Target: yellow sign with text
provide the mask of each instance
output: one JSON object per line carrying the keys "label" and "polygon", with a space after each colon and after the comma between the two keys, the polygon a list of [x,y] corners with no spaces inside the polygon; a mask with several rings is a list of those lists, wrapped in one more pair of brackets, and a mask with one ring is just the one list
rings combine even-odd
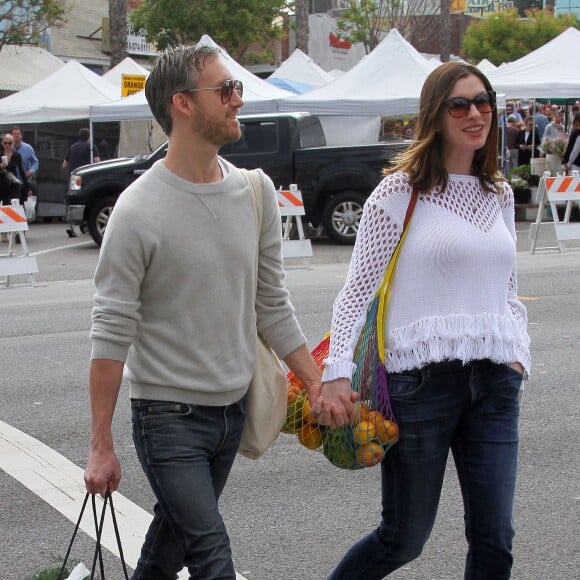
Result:
{"label": "yellow sign with text", "polygon": [[122,74],[122,82],[121,93],[122,97],[126,97],[133,94],[143,90],[145,86],[146,76],[144,75],[126,74]]}

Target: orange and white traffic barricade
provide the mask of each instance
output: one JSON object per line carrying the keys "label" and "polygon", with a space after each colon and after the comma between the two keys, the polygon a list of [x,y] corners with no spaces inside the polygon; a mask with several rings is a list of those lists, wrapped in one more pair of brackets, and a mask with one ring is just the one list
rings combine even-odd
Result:
{"label": "orange and white traffic barricade", "polygon": [[[311,242],[305,238],[301,216],[305,215],[304,205],[301,193],[295,184],[291,184],[289,189],[285,190],[281,188],[277,191],[277,197],[281,215],[283,219],[283,241],[282,250],[283,258],[303,258],[303,263],[305,268],[309,269],[309,258],[313,256]],[[289,239],[294,225],[296,224],[298,239]]]}
{"label": "orange and white traffic barricade", "polygon": [[[570,219],[574,205],[580,206],[580,175],[551,177],[547,171],[540,181],[538,189],[538,215],[530,230],[531,250],[532,255],[536,250],[558,249],[562,253],[566,252],[566,241],[580,240],[580,223],[571,223]],[[537,247],[539,228],[544,225],[553,226],[558,243],[558,247]],[[543,210],[546,200],[549,204],[551,215],[551,221],[542,221]],[[558,207],[564,207],[564,216],[561,220],[558,213]]]}
{"label": "orange and white traffic barricade", "polygon": [[[0,206],[0,234],[8,234],[8,245],[7,252],[3,252],[4,248],[0,245],[0,278],[3,277],[7,288],[10,283],[10,277],[17,275],[27,275],[31,285],[35,285],[34,274],[38,272],[38,268],[36,257],[29,256],[27,242],[24,232],[28,231],[28,224],[23,207],[16,203],[12,205]],[[16,240],[17,235],[20,242],[20,252],[15,251],[17,247]]]}

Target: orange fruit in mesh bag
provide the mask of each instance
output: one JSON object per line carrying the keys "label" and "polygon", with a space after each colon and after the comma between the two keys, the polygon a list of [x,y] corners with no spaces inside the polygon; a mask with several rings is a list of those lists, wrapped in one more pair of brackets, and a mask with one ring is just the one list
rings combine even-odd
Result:
{"label": "orange fruit in mesh bag", "polygon": [[375,424],[376,432],[376,437],[380,443],[384,445],[388,444],[391,445],[397,442],[399,438],[399,431],[398,427],[396,423],[387,419],[385,419]]}
{"label": "orange fruit in mesh bag", "polygon": [[371,410],[367,415],[366,420],[370,422],[376,426],[378,424],[384,420],[383,416],[380,412],[375,410]]}
{"label": "orange fruit in mesh bag", "polygon": [[367,420],[363,420],[356,424],[353,428],[353,439],[355,444],[360,445],[364,445],[369,443],[375,438],[376,434],[376,430],[375,425],[371,422]]}
{"label": "orange fruit in mesh bag", "polygon": [[370,406],[366,403],[357,401],[354,403],[355,407],[355,421],[357,422],[367,420],[368,415],[371,411]]}
{"label": "orange fruit in mesh bag", "polygon": [[287,403],[288,405],[297,399],[304,391],[301,386],[295,383],[288,382]]}
{"label": "orange fruit in mesh bag", "polygon": [[307,448],[311,450],[316,450],[322,445],[323,441],[321,429],[318,425],[314,425],[310,423],[306,423],[298,432],[298,438],[301,444]]}
{"label": "orange fruit in mesh bag", "polygon": [[307,403],[307,397],[305,392],[302,392],[299,396],[294,399],[287,407],[286,421],[281,430],[282,432],[292,434],[297,433],[300,428],[304,425],[303,414],[303,408],[306,401]]}
{"label": "orange fruit in mesh bag", "polygon": [[302,407],[302,418],[303,424],[310,423],[314,424],[318,424],[317,420],[311,414],[311,406],[307,397]]}
{"label": "orange fruit in mesh bag", "polygon": [[372,442],[367,444],[357,447],[356,456],[358,464],[365,467],[369,467],[377,464],[383,459],[384,453],[384,448],[378,443]]}

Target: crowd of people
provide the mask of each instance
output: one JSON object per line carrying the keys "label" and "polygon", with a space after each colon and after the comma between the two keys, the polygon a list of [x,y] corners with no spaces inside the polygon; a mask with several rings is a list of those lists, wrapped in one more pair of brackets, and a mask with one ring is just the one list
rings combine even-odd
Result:
{"label": "crowd of people", "polygon": [[[39,166],[39,160],[33,146],[23,140],[23,129],[15,125],[10,131],[2,136],[2,155],[0,159],[0,205],[9,205],[16,199],[21,206],[32,196],[37,196],[37,178]],[[62,163],[62,168],[67,177],[78,167],[94,162],[100,161],[99,150],[94,143],[91,148],[89,128],[81,128],[78,134],[78,141],[70,146]],[[0,235],[0,241],[6,242],[8,238],[6,234]],[[70,226],[67,232],[71,235],[75,235],[73,230]]]}
{"label": "crowd of people", "polygon": [[[29,144],[23,141],[23,133],[20,127],[15,126],[7,133],[2,136],[2,155],[0,161],[0,205],[9,205],[16,199],[21,206],[34,193],[36,185],[36,178],[39,162],[33,147]],[[5,233],[0,236],[0,242],[7,242],[9,237]]]}
{"label": "crowd of people", "polygon": [[[529,165],[532,158],[545,157],[548,142],[557,140],[566,141],[568,150],[572,151],[577,137],[573,129],[580,119],[580,102],[576,102],[572,107],[562,108],[558,105],[539,104],[534,108],[527,105],[516,106],[513,102],[508,102],[504,113],[499,119],[499,124],[503,131],[503,137],[500,141],[500,148],[503,144],[506,161],[504,165],[506,175],[510,170],[522,165]],[[565,172],[570,172],[573,168],[575,157],[570,161],[567,156],[561,157]]]}
{"label": "crowd of people", "polygon": [[[529,165],[532,158],[545,157],[543,148],[547,140],[563,140],[567,142],[566,152],[562,158],[563,168],[568,173],[579,166],[580,140],[575,148],[578,135],[577,128],[580,123],[580,101],[566,108],[555,104],[536,104],[535,108],[528,104],[518,104],[507,101],[505,111],[498,115],[498,126],[501,131],[498,141],[498,145],[504,174],[508,175],[511,170],[521,165]],[[417,117],[410,119],[383,118],[379,140],[382,142],[413,138]],[[501,154],[503,145],[503,157]]]}

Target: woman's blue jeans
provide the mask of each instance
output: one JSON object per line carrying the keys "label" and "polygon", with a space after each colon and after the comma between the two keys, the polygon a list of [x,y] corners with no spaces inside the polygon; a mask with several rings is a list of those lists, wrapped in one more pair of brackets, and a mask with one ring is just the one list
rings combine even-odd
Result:
{"label": "woman's blue jeans", "polygon": [[139,459],[157,500],[153,520],[147,533],[133,580],[174,580],[184,566],[188,568],[191,580],[232,580],[236,577],[233,565],[230,544],[224,523],[218,509],[218,500],[227,480],[239,446],[245,415],[245,399],[228,406],[200,406],[182,403],[133,399],[132,403],[133,437]]}
{"label": "woman's blue jeans", "polygon": [[388,375],[392,407],[400,429],[400,441],[387,452],[382,464],[382,519],[378,528],[353,545],[330,576],[331,580],[367,580],[380,579],[419,556],[431,532],[436,517],[449,449],[452,451],[463,498],[465,527],[468,549],[465,566],[464,580],[504,580],[510,577],[512,562],[511,550],[514,533],[512,517],[517,472],[519,393],[523,376],[508,366],[483,360],[464,365],[459,361],[431,364],[420,370]]}

